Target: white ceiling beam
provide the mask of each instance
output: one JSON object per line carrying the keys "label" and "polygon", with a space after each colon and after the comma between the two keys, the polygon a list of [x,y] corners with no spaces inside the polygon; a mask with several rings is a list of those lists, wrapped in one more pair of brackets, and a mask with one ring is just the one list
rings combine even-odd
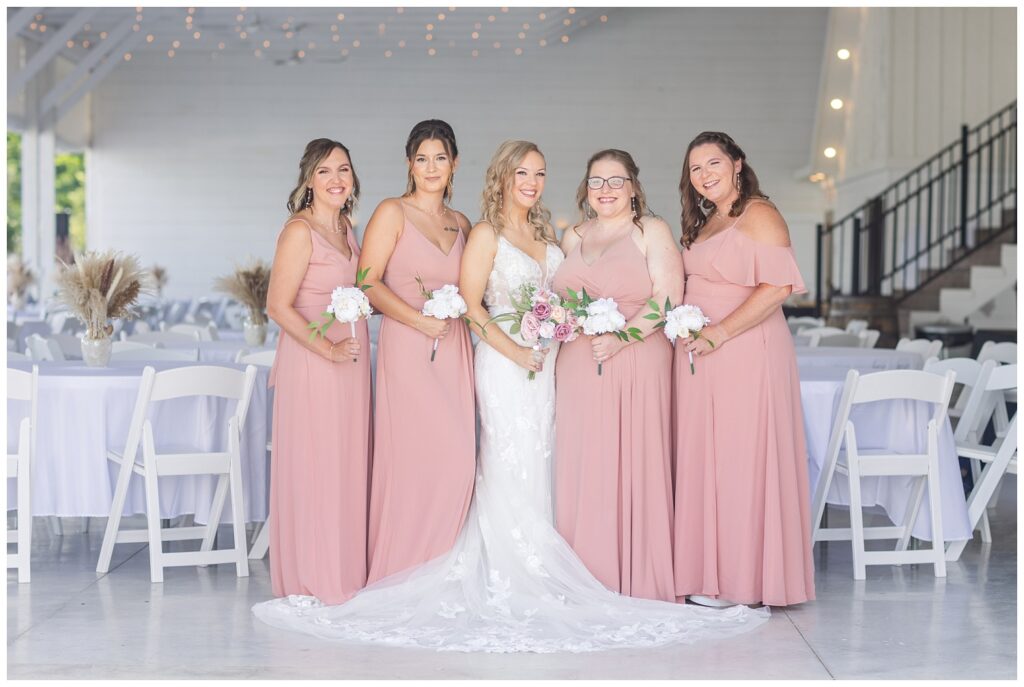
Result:
{"label": "white ceiling beam", "polygon": [[144,36],[141,30],[131,32],[110,54],[90,75],[80,87],[57,107],[54,117],[55,122],[59,121],[68,111],[76,105],[78,101],[88,93],[97,85],[115,68],[122,62],[122,54],[133,47]]}
{"label": "white ceiling beam", "polygon": [[30,80],[61,50],[65,47],[66,42],[91,18],[98,8],[87,7],[80,10],[37,51],[28,61],[22,70],[15,74],[8,84],[8,100],[16,97]]}
{"label": "white ceiling beam", "polygon": [[7,29],[8,41],[12,40],[22,28],[24,28],[32,19],[34,15],[38,12],[40,8],[30,7],[26,7],[18,10],[15,14],[8,18]]}
{"label": "white ceiling beam", "polygon": [[135,21],[134,16],[130,16],[109,33],[107,39],[97,44],[85,57],[80,60],[73,71],[66,76],[47,93],[40,102],[40,113],[44,114],[56,106],[59,100],[107,55],[118,48],[119,42],[130,32]]}

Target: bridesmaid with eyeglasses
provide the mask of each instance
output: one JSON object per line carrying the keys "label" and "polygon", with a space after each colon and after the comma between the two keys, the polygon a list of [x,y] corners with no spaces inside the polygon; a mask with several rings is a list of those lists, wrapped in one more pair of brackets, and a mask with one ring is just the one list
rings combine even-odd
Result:
{"label": "bridesmaid with eyeglasses", "polygon": [[582,336],[561,346],[556,363],[556,527],[597,579],[610,589],[634,597],[675,601],[672,566],[671,415],[671,345],[648,318],[648,300],[679,302],[683,268],[669,225],[649,213],[637,166],[629,152],[613,149],[597,152],[589,161],[576,197],[583,221],[563,234],[561,245],[567,257],[554,277],[553,287],[563,298],[584,288],[592,298],[613,298],[626,320],[626,328],[636,328],[644,340],[623,341],[614,335]]}
{"label": "bridesmaid with eyeglasses", "polygon": [[405,195],[381,201],[367,225],[359,267],[371,287],[366,293],[375,309],[384,314],[377,347],[376,400],[368,540],[370,566],[367,584],[433,559],[452,548],[468,510],[475,476],[475,407],[472,346],[468,329],[461,319],[440,320],[421,314],[426,299],[420,289],[431,291],[459,283],[461,258],[470,224],[465,216],[449,207],[459,152],[452,127],[440,120],[425,120],[413,127],[405,147],[408,166],[408,187]]}

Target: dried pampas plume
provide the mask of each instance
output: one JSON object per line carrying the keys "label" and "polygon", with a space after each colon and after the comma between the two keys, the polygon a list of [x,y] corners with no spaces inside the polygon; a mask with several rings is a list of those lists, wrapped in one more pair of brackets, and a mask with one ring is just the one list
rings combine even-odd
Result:
{"label": "dried pampas plume", "polygon": [[7,294],[8,302],[24,301],[28,289],[36,280],[35,275],[27,263],[17,255],[9,255],[7,266]]}
{"label": "dried pampas plume", "polygon": [[147,277],[135,256],[109,250],[76,254],[74,265],[63,265],[57,276],[57,299],[87,327],[86,338],[95,339],[111,336],[113,329],[109,319],[130,319],[135,317],[132,307],[143,291],[143,280]]}
{"label": "dried pampas plume", "polygon": [[236,268],[232,274],[216,278],[214,282],[214,289],[226,293],[249,309],[250,318],[255,325],[266,324],[267,320],[265,312],[270,276],[270,265],[260,259],[250,258],[246,264]]}

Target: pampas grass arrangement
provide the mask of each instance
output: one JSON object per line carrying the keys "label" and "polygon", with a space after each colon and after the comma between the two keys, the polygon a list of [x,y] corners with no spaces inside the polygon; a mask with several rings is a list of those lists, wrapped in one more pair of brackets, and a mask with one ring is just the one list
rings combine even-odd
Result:
{"label": "pampas grass arrangement", "polygon": [[35,275],[27,263],[17,255],[9,255],[7,266],[7,296],[8,302],[19,306],[25,302],[28,288],[36,281]]}
{"label": "pampas grass arrangement", "polygon": [[146,274],[135,256],[122,254],[118,251],[109,250],[105,251],[92,251],[75,255],[75,264],[62,266],[56,280],[58,291],[56,298],[87,327],[85,339],[102,339],[112,335],[113,327],[108,320],[116,318],[130,319],[136,316],[132,308],[142,291]]}
{"label": "pampas grass arrangement", "polygon": [[251,258],[247,264],[236,268],[232,274],[214,279],[214,289],[227,294],[249,309],[251,323],[257,325],[267,324],[267,317],[265,313],[270,277],[270,265],[259,259]]}
{"label": "pampas grass arrangement", "polygon": [[152,282],[155,287],[157,296],[162,298],[162,292],[168,281],[167,269],[159,264],[153,264],[150,269],[150,275]]}

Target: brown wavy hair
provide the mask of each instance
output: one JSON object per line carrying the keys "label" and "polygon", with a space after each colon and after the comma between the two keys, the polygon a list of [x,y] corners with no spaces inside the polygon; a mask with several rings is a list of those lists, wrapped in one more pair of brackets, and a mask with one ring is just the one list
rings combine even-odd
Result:
{"label": "brown wavy hair", "polygon": [[639,179],[639,169],[633,158],[628,152],[617,149],[605,149],[594,154],[588,161],[585,175],[578,188],[576,196],[576,203],[581,215],[581,221],[574,226],[579,226],[584,222],[596,216],[596,212],[589,206],[587,181],[594,163],[601,160],[610,159],[620,163],[626,170],[633,187],[634,194],[636,201],[632,208],[633,212],[633,223],[643,232],[641,217],[653,214],[648,207],[645,193]]}
{"label": "brown wavy hair", "polygon": [[335,149],[340,149],[348,156],[353,178],[353,187],[348,200],[341,210],[339,214],[350,216],[356,207],[360,190],[360,184],[351,155],[347,147],[340,142],[324,138],[319,138],[311,141],[307,144],[299,164],[300,169],[297,186],[290,192],[286,207],[290,213],[294,214],[309,207],[313,202],[307,202],[307,194],[306,189],[310,187],[313,174],[317,168],[331,153]]}
{"label": "brown wavy hair", "polygon": [[748,201],[753,198],[769,199],[767,195],[761,191],[757,176],[747,161],[746,155],[729,135],[721,132],[706,131],[701,133],[690,142],[686,150],[679,187],[682,210],[682,232],[681,243],[686,249],[695,241],[709,214],[702,209],[700,202],[702,198],[690,182],[689,161],[692,150],[698,146],[710,143],[716,145],[731,162],[739,160],[743,163],[740,173],[739,196],[733,203],[728,214],[732,217],[738,217],[744,210]]}
{"label": "brown wavy hair", "polygon": [[[413,127],[406,142],[405,151],[407,159],[411,162],[414,158],[419,147],[425,140],[436,140],[440,141],[449,157],[453,168],[455,160],[458,156],[458,149],[454,132],[452,128],[447,122],[437,119],[432,119],[419,122]],[[447,181],[443,197],[444,202],[449,202],[453,195],[454,168]],[[404,197],[410,196],[416,189],[414,178],[410,169],[408,173],[407,188]]]}
{"label": "brown wavy hair", "polygon": [[[529,152],[535,152],[543,158],[543,154],[533,142],[510,140],[501,144],[492,158],[486,172],[481,204],[481,220],[489,222],[498,236],[505,227],[506,218],[502,210],[502,200],[512,189],[515,171]],[[557,244],[550,223],[551,214],[539,198],[527,213],[527,219],[534,229],[534,236],[537,240],[552,244]]]}

